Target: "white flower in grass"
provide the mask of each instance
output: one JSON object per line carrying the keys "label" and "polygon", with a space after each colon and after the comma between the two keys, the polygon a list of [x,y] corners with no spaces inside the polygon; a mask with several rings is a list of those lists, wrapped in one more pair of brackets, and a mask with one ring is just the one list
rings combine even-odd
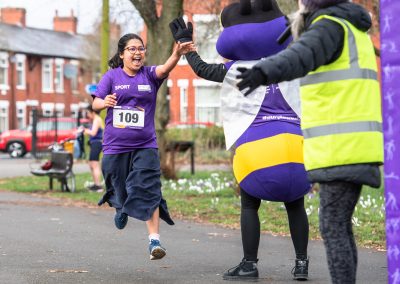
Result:
{"label": "white flower in grass", "polygon": [[313,211],[313,207],[311,204],[310,207],[306,208],[306,213],[309,217],[312,213]]}
{"label": "white flower in grass", "polygon": [[354,226],[358,227],[362,224],[361,223],[357,217],[352,217],[352,222]]}
{"label": "white flower in grass", "polygon": [[216,179],[217,177],[218,179],[219,175],[218,173],[213,173],[212,172],[211,177]]}
{"label": "white flower in grass", "polygon": [[187,183],[187,179],[180,179],[176,182],[180,185],[183,185]]}

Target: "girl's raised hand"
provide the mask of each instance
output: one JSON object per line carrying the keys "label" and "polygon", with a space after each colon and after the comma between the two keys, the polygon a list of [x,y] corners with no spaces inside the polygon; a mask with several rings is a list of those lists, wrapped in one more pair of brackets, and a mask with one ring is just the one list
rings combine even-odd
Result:
{"label": "girl's raised hand", "polygon": [[175,45],[174,52],[175,52],[180,56],[187,54],[187,53],[192,51],[196,51],[196,47],[192,41],[188,42],[182,42],[184,43],[179,42]]}

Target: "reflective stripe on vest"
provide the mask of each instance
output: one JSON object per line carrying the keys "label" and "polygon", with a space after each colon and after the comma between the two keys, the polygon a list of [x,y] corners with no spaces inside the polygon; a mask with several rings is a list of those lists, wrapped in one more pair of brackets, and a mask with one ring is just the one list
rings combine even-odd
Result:
{"label": "reflective stripe on vest", "polygon": [[358,132],[366,132],[373,131],[382,132],[382,123],[374,121],[360,121],[358,122],[353,122],[333,124],[314,127],[302,130],[305,139],[328,135],[337,134],[351,133]]}
{"label": "reflective stripe on vest", "polygon": [[363,69],[359,67],[358,59],[357,48],[354,35],[351,29],[344,20],[338,18],[348,29],[348,40],[349,50],[350,64],[350,68],[345,70],[336,70],[307,75],[307,76],[301,79],[300,84],[302,86],[313,84],[335,81],[341,80],[352,79],[369,79],[378,80],[378,76],[376,71],[369,69]]}

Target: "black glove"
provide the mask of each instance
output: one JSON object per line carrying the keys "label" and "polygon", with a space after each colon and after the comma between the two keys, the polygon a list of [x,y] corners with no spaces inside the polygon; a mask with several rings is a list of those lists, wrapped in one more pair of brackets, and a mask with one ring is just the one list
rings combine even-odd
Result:
{"label": "black glove", "polygon": [[169,25],[171,32],[176,42],[186,42],[193,41],[193,26],[191,22],[188,22],[187,27],[182,17],[178,18],[174,19]]}
{"label": "black glove", "polygon": [[267,85],[267,77],[260,69],[256,68],[249,69],[244,67],[238,67],[237,69],[241,74],[237,75],[236,79],[242,79],[237,85],[240,91],[245,90],[243,89],[250,88],[245,92],[244,96],[246,96],[252,92],[258,87],[261,85]]}

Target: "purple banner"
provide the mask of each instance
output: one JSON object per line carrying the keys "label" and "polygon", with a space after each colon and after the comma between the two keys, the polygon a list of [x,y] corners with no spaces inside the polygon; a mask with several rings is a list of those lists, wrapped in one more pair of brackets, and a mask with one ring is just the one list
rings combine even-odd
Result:
{"label": "purple banner", "polygon": [[400,4],[398,0],[380,0],[380,7],[381,62],[382,72],[383,122],[385,145],[385,162],[384,166],[385,180],[386,231],[388,268],[388,283],[395,284],[400,284],[400,103],[400,35],[399,31],[400,21]]}

